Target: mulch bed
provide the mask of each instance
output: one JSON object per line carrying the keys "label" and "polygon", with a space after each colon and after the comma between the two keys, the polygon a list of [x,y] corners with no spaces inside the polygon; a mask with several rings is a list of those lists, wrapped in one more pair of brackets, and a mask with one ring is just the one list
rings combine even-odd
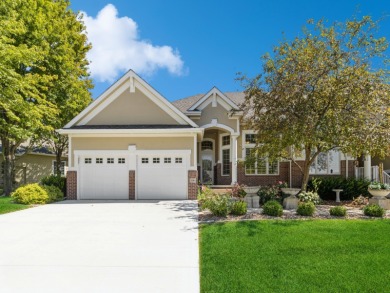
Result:
{"label": "mulch bed", "polygon": [[[220,217],[214,216],[208,211],[199,211],[199,223],[218,222],[229,221],[252,220],[260,220],[279,219],[284,220],[295,219],[299,220],[322,219],[377,219],[379,218],[369,217],[364,215],[362,210],[365,205],[355,206],[357,205],[352,205],[352,201],[344,201],[340,203],[337,203],[333,201],[326,201],[321,204],[316,206],[316,210],[313,217],[307,217],[298,215],[295,210],[284,210],[282,217],[274,217],[262,214],[262,208],[248,208],[248,213],[242,216],[229,215],[226,217]],[[334,206],[339,206],[341,205],[347,208],[347,217],[339,217],[331,216],[329,213],[330,208]],[[386,210],[386,215],[382,218],[390,219],[390,210]]]}

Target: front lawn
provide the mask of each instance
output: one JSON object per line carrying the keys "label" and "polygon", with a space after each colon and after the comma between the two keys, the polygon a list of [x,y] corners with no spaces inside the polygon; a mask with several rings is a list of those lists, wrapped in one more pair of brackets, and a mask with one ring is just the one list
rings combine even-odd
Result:
{"label": "front lawn", "polygon": [[11,197],[0,197],[0,214],[3,214],[12,212],[25,209],[30,207],[30,205],[19,204],[13,203],[13,201]]}
{"label": "front lawn", "polygon": [[390,220],[273,220],[271,221],[250,221],[209,224],[202,224],[200,230],[201,286],[201,292],[349,292],[390,292]]}

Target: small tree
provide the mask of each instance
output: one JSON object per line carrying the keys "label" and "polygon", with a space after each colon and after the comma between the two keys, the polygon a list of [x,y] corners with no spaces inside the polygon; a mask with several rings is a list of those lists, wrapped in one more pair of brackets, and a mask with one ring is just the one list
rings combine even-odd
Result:
{"label": "small tree", "polygon": [[[303,176],[301,189],[306,190],[309,177],[309,169],[319,154],[337,148],[344,152],[356,155],[366,152],[383,157],[389,151],[390,139],[390,88],[388,82],[388,74],[383,54],[388,46],[387,39],[374,37],[377,24],[368,17],[362,19],[333,24],[329,27],[325,26],[323,21],[316,22],[309,21],[310,28],[304,28],[303,36],[290,41],[284,41],[274,48],[273,56],[268,54],[263,57],[263,72],[254,78],[240,77],[245,89],[246,103],[242,105],[248,126],[257,130],[257,155],[268,156],[272,159],[284,158],[293,161],[300,169]],[[294,158],[297,151],[304,157],[303,164],[299,164]]]}

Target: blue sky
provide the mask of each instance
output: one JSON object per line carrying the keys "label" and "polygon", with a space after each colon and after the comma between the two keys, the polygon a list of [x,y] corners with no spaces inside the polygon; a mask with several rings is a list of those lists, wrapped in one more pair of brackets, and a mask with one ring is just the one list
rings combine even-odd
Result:
{"label": "blue sky", "polygon": [[358,1],[346,0],[295,0],[252,1],[248,0],[235,1],[203,0],[194,1],[164,0],[144,0],[140,1],[118,0],[107,1],[99,0],[73,0],[71,6],[73,10],[84,12],[89,35],[94,48],[89,57],[93,61],[91,68],[95,88],[92,92],[94,98],[98,97],[108,86],[130,68],[134,69],[167,99],[171,101],[208,91],[214,86],[225,92],[242,90],[239,83],[235,81],[236,73],[240,72],[253,76],[261,71],[260,57],[271,50],[284,36],[289,39],[301,35],[301,29],[309,18],[319,19],[323,18],[329,21],[344,21],[354,15],[371,15],[375,20],[385,16],[378,33],[390,39],[390,2],[386,0],[362,0]]}

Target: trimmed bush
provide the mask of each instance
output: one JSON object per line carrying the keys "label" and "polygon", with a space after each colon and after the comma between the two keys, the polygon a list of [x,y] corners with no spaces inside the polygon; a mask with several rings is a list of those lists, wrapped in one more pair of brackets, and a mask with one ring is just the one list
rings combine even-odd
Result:
{"label": "trimmed bush", "polygon": [[231,210],[230,213],[234,215],[245,215],[247,212],[247,203],[243,201],[234,201],[231,206]]}
{"label": "trimmed bush", "polygon": [[44,204],[48,202],[49,200],[49,196],[47,192],[43,187],[36,183],[34,184],[30,184],[17,188],[11,195],[11,196],[16,203],[27,204]]}
{"label": "trimmed bush", "polygon": [[297,213],[302,216],[313,216],[313,215],[315,211],[315,207],[314,203],[310,202],[300,202],[297,209]]}
{"label": "trimmed bush", "polygon": [[383,217],[385,213],[385,210],[378,205],[376,204],[369,204],[363,208],[364,215],[374,217]]}
{"label": "trimmed bush", "polygon": [[64,196],[63,193],[58,187],[54,186],[48,186],[46,185],[42,187],[47,193],[49,198],[48,203],[51,202],[53,202],[63,200]]}
{"label": "trimmed bush", "polygon": [[222,217],[226,217],[227,215],[230,211],[231,202],[231,198],[229,196],[225,195],[215,195],[207,199],[204,205],[213,215]]}
{"label": "trimmed bush", "polygon": [[317,205],[321,203],[321,199],[318,194],[319,193],[308,191],[310,192],[302,192],[298,194],[299,201],[302,202],[311,202]]}
{"label": "trimmed bush", "polygon": [[41,180],[41,184],[43,185],[50,186],[55,186],[61,190],[64,196],[66,193],[66,178],[64,177],[54,175],[50,175],[50,176],[43,177]]}
{"label": "trimmed bush", "polygon": [[330,208],[330,215],[332,216],[341,217],[345,217],[347,212],[347,209],[345,207],[341,206],[337,206]]}
{"label": "trimmed bush", "polygon": [[[314,185],[318,188],[318,193],[321,199],[326,200],[335,200],[336,197],[335,192],[331,191],[334,189],[343,189],[343,192],[340,193],[341,200],[352,200],[359,195],[371,197],[368,191],[368,187],[370,183],[370,181],[364,179],[360,179],[350,178],[346,179],[336,175],[336,177],[314,178],[308,182],[308,190],[315,190]],[[313,182],[313,179],[315,179],[317,183]]]}
{"label": "trimmed bush", "polygon": [[274,200],[268,200],[263,206],[263,214],[271,216],[275,216],[278,217],[282,216],[283,212],[283,208],[281,204],[278,201]]}
{"label": "trimmed bush", "polygon": [[264,186],[259,189],[257,193],[257,194],[259,197],[259,204],[264,204],[269,201],[274,200],[276,200],[280,202],[283,200],[282,194],[278,186],[274,185],[269,185],[271,186]]}

